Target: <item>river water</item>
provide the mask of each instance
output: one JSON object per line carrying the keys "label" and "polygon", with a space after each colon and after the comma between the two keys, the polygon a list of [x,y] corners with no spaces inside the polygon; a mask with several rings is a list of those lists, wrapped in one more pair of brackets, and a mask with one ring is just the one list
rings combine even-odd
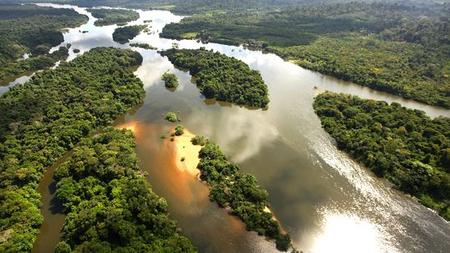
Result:
{"label": "river water", "polygon": [[[411,198],[390,188],[387,182],[378,178],[337,149],[332,139],[321,127],[320,122],[312,107],[313,98],[320,91],[327,90],[352,94],[362,97],[399,103],[408,107],[422,110],[432,117],[443,115],[449,117],[449,111],[373,90],[307,70],[285,61],[275,55],[212,43],[204,44],[190,40],[176,41],[160,38],[159,33],[166,24],[179,21],[183,18],[166,11],[139,11],[140,19],[129,24],[144,24],[144,20],[152,20],[150,32],[140,34],[132,42],[147,43],[161,50],[170,48],[176,43],[181,48],[198,48],[203,46],[239,59],[260,72],[269,89],[270,101],[268,110],[252,110],[228,104],[205,100],[191,81],[189,73],[175,69],[168,59],[159,55],[155,50],[133,49],[141,53],[145,60],[135,73],[143,81],[146,92],[145,103],[134,112],[121,119],[119,125],[134,130],[136,137],[137,149],[142,169],[146,171],[155,192],[168,200],[171,217],[177,221],[182,230],[202,252],[277,252],[273,243],[265,240],[254,233],[245,231],[245,227],[240,221],[209,201],[207,187],[190,175],[177,169],[175,165],[173,144],[161,138],[172,126],[161,118],[166,111],[177,111],[181,116],[183,125],[195,134],[207,136],[222,147],[225,153],[245,171],[255,175],[261,184],[269,191],[271,208],[284,228],[290,233],[296,247],[305,252],[447,252],[450,248],[450,224]],[[44,4],[57,8],[71,8],[89,17],[89,22],[65,32],[63,45],[70,43],[73,49],[81,49],[77,55],[70,49],[70,60],[94,47],[107,46],[130,48],[129,44],[121,45],[112,41],[112,34],[116,26],[95,27],[92,15],[83,8],[74,6]],[[165,89],[160,77],[167,70],[173,71],[180,80],[180,86],[173,92]],[[40,234],[37,243],[56,242],[60,236],[47,227]],[[53,218],[52,212],[44,211],[50,207],[46,204],[43,211],[48,225]],[[54,229],[60,230],[60,218],[56,216]],[[42,192],[45,204],[52,195]],[[46,182],[51,183],[51,173],[46,173]]]}

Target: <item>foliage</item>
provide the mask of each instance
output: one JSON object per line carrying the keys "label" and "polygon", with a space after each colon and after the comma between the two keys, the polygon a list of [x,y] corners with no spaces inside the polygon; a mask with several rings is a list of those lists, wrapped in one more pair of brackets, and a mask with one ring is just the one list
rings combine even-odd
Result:
{"label": "foliage", "polygon": [[113,40],[119,43],[123,44],[127,43],[135,37],[143,30],[148,26],[144,25],[134,25],[132,26],[128,26],[116,28],[114,32],[113,33]]}
{"label": "foliage", "polygon": [[0,252],[29,252],[42,221],[42,217],[39,210],[40,196],[36,189],[45,169],[95,129],[111,124],[114,119],[142,102],[144,95],[143,84],[132,72],[142,61],[142,57],[134,51],[109,48],[96,48],[68,63],[62,63],[58,68],[38,73],[27,83],[14,87],[0,97],[0,168],[0,234],[8,232],[9,236],[0,243]]}
{"label": "foliage", "polygon": [[137,47],[145,49],[157,50],[155,49],[158,49],[148,44],[144,43],[130,43],[130,46],[133,47]]}
{"label": "foliage", "polygon": [[191,141],[192,144],[195,145],[205,146],[207,144],[208,140],[205,136],[196,136],[192,138]]}
{"label": "foliage", "polygon": [[18,77],[18,76],[34,72],[35,71],[47,69],[53,67],[57,61],[62,61],[66,59],[68,55],[68,49],[65,47],[60,47],[58,50],[50,54],[40,55],[23,60],[16,61],[12,61],[4,66],[6,67],[1,69],[0,74],[0,84],[6,84],[12,81]]}
{"label": "foliage", "polygon": [[420,2],[410,3],[359,3],[353,2],[346,4],[316,4],[288,8],[256,10],[215,10],[185,18],[179,23],[170,24],[163,28],[162,37],[181,39],[195,37],[205,42],[209,41],[228,44],[241,44],[275,53],[304,67],[318,71],[407,98],[413,99],[429,104],[450,108],[450,28],[448,16],[450,5]]}
{"label": "foliage", "polygon": [[163,74],[161,79],[165,82],[165,87],[169,89],[175,89],[179,86],[179,82],[177,76],[174,74],[167,71]]}
{"label": "foliage", "polygon": [[166,201],[155,194],[143,176],[139,174],[139,170],[133,134],[128,130],[106,129],[100,134],[82,140],[68,160],[57,169],[54,176],[57,183],[56,195],[63,205],[66,216],[62,239],[58,246],[59,252],[191,252],[196,252],[190,241],[178,232],[174,221],[168,218]]}
{"label": "foliage", "polygon": [[184,127],[181,125],[177,125],[175,128],[175,130],[174,135],[176,136],[180,136],[184,134]]}
{"label": "foliage", "polygon": [[127,23],[131,21],[137,20],[139,18],[139,14],[135,11],[134,10],[118,9],[86,9],[97,19],[94,24],[97,26],[104,26],[123,23]]}
{"label": "foliage", "polygon": [[389,104],[382,102],[361,99],[357,97],[327,92],[315,97],[314,108],[321,120],[324,128],[336,141],[339,148],[345,150],[353,157],[371,169],[377,175],[388,179],[401,190],[415,196],[424,204],[438,211],[445,219],[450,220],[450,119],[442,117],[431,119],[422,111],[407,109],[396,103]]}
{"label": "foliage", "polygon": [[201,173],[200,178],[208,183],[210,190],[210,199],[218,203],[219,206],[231,209],[233,214],[239,217],[246,225],[248,230],[256,231],[259,234],[275,240],[278,249],[285,251],[291,246],[289,235],[281,233],[279,224],[273,217],[271,212],[267,212],[266,208],[269,204],[267,191],[259,186],[255,177],[245,173],[241,173],[239,167],[228,160],[217,145],[208,141],[199,153],[200,161],[198,167]]}
{"label": "foliage", "polygon": [[164,117],[167,121],[175,123],[175,122],[179,122],[180,120],[177,114],[178,113],[172,112],[168,112],[164,115],[166,116]]}
{"label": "foliage", "polygon": [[251,70],[247,64],[235,58],[226,56],[220,53],[206,50],[203,48],[197,50],[183,49],[171,49],[160,53],[164,56],[167,56],[172,63],[177,67],[189,70],[202,94],[207,98],[214,98],[220,101],[225,101],[237,104],[260,108],[265,108],[269,102],[267,87],[258,71]]}
{"label": "foliage", "polygon": [[[61,49],[53,54],[47,54],[50,48],[59,44],[63,41],[63,36],[60,30],[67,27],[75,27],[87,21],[87,17],[80,15],[71,9],[60,9],[23,5],[0,5],[0,85],[5,84],[24,74],[34,71],[47,68],[54,65],[56,61],[65,59],[66,52]],[[31,53],[31,57],[27,59],[21,59],[24,53]]]}

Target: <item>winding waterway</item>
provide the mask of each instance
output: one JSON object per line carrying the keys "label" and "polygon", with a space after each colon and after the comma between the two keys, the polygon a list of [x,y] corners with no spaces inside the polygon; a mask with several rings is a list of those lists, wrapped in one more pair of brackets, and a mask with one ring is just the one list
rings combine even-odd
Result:
{"label": "winding waterway", "polygon": [[[450,247],[450,224],[411,198],[390,188],[387,182],[379,179],[337,149],[333,141],[321,127],[320,122],[312,107],[313,99],[317,92],[328,90],[353,94],[361,97],[400,103],[408,107],[423,110],[432,117],[441,115],[450,116],[449,110],[429,106],[339,80],[307,70],[285,61],[275,55],[212,43],[204,44],[190,40],[176,41],[160,38],[159,33],[166,24],[179,21],[183,18],[166,11],[139,11],[140,19],[129,24],[144,24],[144,20],[152,20],[150,33],[141,33],[132,42],[147,43],[161,50],[171,48],[175,42],[181,48],[195,48],[204,47],[238,58],[260,72],[269,89],[270,101],[268,110],[252,110],[223,103],[216,103],[204,99],[192,82],[188,73],[175,69],[168,59],[159,55],[156,50],[133,49],[141,53],[145,59],[135,74],[143,81],[146,94],[145,103],[133,113],[124,117],[118,125],[132,129],[136,134],[137,149],[142,169],[148,171],[148,178],[155,192],[168,200],[171,217],[177,220],[182,230],[202,252],[276,252],[274,244],[259,237],[253,232],[247,232],[241,222],[209,201],[207,187],[187,173],[176,169],[173,146],[167,141],[160,138],[171,126],[161,118],[166,111],[176,111],[180,113],[184,126],[194,133],[207,136],[219,144],[231,160],[240,164],[243,170],[256,176],[260,183],[269,191],[271,208],[285,229],[290,233],[296,247],[305,252],[447,252]],[[129,44],[121,45],[111,40],[115,26],[94,27],[95,19],[85,9],[74,6],[45,4],[57,8],[72,8],[90,18],[88,23],[65,32],[63,45],[70,43],[73,49],[81,49],[77,55],[70,50],[69,60],[95,47],[106,46],[129,48]],[[180,80],[180,87],[174,92],[165,89],[160,77],[167,70],[173,71]],[[49,228],[40,232],[38,242],[55,241],[60,236]],[[50,203],[51,194],[43,194],[44,203]],[[46,182],[50,183],[51,173],[46,173]],[[47,220],[53,213],[44,211]]]}

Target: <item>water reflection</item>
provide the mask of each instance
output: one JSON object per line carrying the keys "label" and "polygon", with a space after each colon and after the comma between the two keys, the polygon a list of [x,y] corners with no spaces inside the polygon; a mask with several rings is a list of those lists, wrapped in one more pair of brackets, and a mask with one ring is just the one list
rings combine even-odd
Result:
{"label": "water reflection", "polygon": [[[242,60],[261,73],[269,88],[270,102],[268,110],[252,110],[228,104],[208,103],[192,83],[188,73],[175,69],[169,61],[154,50],[132,49],[139,51],[144,57],[143,65],[135,72],[142,80],[147,94],[144,104],[132,115],[125,117],[124,124],[135,131],[137,139],[137,151],[143,168],[149,172],[149,180],[157,193],[168,200],[171,216],[178,220],[180,226],[202,252],[270,252],[275,250],[273,245],[255,234],[246,232],[242,223],[208,201],[206,187],[194,178],[177,170],[173,160],[173,148],[159,136],[167,133],[169,125],[161,119],[166,111],[178,111],[183,120],[183,124],[194,133],[208,136],[220,145],[232,160],[239,163],[244,170],[255,175],[259,181],[270,193],[271,207],[284,227],[290,232],[297,247],[305,252],[446,252],[450,246],[450,227],[443,219],[410,198],[391,189],[385,181],[378,179],[343,153],[337,150],[332,140],[321,127],[320,122],[312,108],[313,99],[319,89],[354,94],[362,97],[401,103],[406,106],[423,110],[431,116],[445,115],[450,116],[448,110],[425,105],[315,73],[284,61],[276,55],[252,51],[237,47],[214,44],[204,44],[189,40],[176,41],[181,48],[195,48],[204,47],[218,51]],[[83,52],[98,46],[129,47],[113,42],[111,34],[116,26],[97,27],[93,25],[95,19],[82,8],[74,7],[77,11],[90,17],[89,23],[64,33],[65,40],[63,44],[71,43],[73,48],[78,48]],[[172,48],[173,40],[161,39],[158,34],[166,24],[179,21],[183,18],[166,11],[139,11],[140,18],[131,24],[141,24],[146,20],[152,20],[149,34],[141,33],[132,42],[147,43],[159,49]],[[179,87],[174,93],[166,89],[159,77],[167,70],[173,71],[181,81]],[[71,53],[71,60],[77,55]]]}
{"label": "water reflection", "polygon": [[314,237],[312,241],[311,252],[316,253],[342,252],[353,253],[357,253],[364,252],[368,253],[385,252],[391,252],[389,253],[399,252],[395,248],[389,247],[389,242],[382,236],[386,236],[383,228],[376,225],[367,220],[362,219],[352,214],[342,214],[325,212],[322,226],[320,230]]}

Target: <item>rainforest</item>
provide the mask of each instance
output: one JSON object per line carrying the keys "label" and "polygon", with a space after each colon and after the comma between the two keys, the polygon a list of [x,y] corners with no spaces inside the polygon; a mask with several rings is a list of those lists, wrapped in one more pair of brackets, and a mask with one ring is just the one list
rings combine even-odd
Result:
{"label": "rainforest", "polygon": [[79,252],[189,252],[216,253],[241,252],[315,252],[446,252],[450,246],[450,62],[449,1],[390,0],[386,1],[352,0],[168,0],[46,0],[0,0],[0,252],[62,253]]}

